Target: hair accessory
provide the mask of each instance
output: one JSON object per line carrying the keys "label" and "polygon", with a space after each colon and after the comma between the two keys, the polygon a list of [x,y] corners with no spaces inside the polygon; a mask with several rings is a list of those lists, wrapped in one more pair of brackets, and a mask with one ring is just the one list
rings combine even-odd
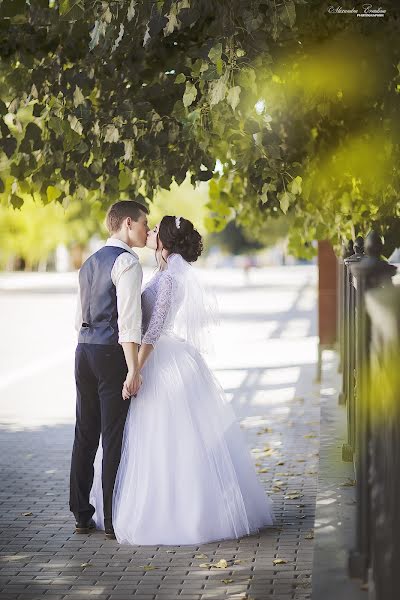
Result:
{"label": "hair accessory", "polygon": [[175,221],[177,229],[180,229],[180,223],[181,217],[179,216],[180,217],[175,217]]}

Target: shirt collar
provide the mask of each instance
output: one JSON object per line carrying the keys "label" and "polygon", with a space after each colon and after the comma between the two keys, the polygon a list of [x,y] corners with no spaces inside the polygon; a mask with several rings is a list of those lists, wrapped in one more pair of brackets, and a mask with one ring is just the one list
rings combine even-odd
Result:
{"label": "shirt collar", "polygon": [[106,242],[106,246],[110,246],[122,248],[126,250],[130,253],[136,258],[139,259],[138,255],[133,251],[133,249],[124,242],[121,240],[114,238],[108,238]]}

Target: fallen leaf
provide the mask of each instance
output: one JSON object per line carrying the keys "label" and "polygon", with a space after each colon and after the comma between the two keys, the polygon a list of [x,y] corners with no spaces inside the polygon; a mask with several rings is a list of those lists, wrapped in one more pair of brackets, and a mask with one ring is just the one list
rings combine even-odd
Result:
{"label": "fallen leaf", "polygon": [[305,504],[297,504],[296,507],[301,508],[305,507]]}
{"label": "fallen leaf", "polygon": [[234,560],[233,564],[241,564],[242,562],[246,562],[246,561],[241,559],[238,559]]}
{"label": "fallen leaf", "polygon": [[272,561],[274,565],[285,564],[287,563],[287,561],[283,559],[277,558],[279,559],[275,559]]}
{"label": "fallen leaf", "polygon": [[224,579],[220,581],[223,582],[225,584],[230,584],[234,582],[234,580],[232,579]]}
{"label": "fallen leaf", "polygon": [[284,461],[280,461],[276,463],[278,464],[276,465],[280,466],[285,465],[285,462]]}
{"label": "fallen leaf", "polygon": [[304,438],[316,438],[317,436],[316,434],[312,433],[310,434],[306,434],[305,433]]}
{"label": "fallen leaf", "polygon": [[195,555],[194,559],[195,558],[198,559],[202,559],[206,558],[207,560],[208,556],[203,553]]}
{"label": "fallen leaf", "polygon": [[215,562],[212,566],[216,568],[222,569],[226,569],[228,566],[228,562],[224,559],[220,559],[216,564]]}
{"label": "fallen leaf", "polygon": [[292,500],[301,498],[302,496],[303,498],[303,494],[297,493],[290,493],[283,497],[286,499]]}
{"label": "fallen leaf", "polygon": [[315,532],[311,531],[309,533],[305,535],[305,539],[314,539],[314,533]]}
{"label": "fallen leaf", "polygon": [[271,433],[274,431],[271,428],[267,427],[262,429],[257,432],[257,435],[261,435],[267,433]]}
{"label": "fallen leaf", "polygon": [[199,566],[199,567],[204,568],[208,568],[212,566],[211,563],[201,563]]}
{"label": "fallen leaf", "polygon": [[26,512],[22,513],[22,516],[31,516],[34,514],[31,512]]}
{"label": "fallen leaf", "polygon": [[154,566],[149,564],[150,565],[140,565],[141,569],[142,567],[144,571],[148,571],[157,569],[158,568]]}
{"label": "fallen leaf", "polygon": [[174,553],[174,555],[176,551],[168,550],[166,550],[166,553]]}
{"label": "fallen leaf", "polygon": [[341,487],[348,487],[355,486],[356,484],[356,480],[351,479],[347,479],[349,480],[341,484]]}
{"label": "fallen leaf", "polygon": [[268,471],[268,469],[266,468],[261,468],[263,469],[259,469],[258,472],[261,473],[267,473]]}
{"label": "fallen leaf", "polygon": [[80,566],[83,568],[91,567],[93,565],[90,563],[82,563]]}
{"label": "fallen leaf", "polygon": [[273,455],[276,451],[275,449],[267,449],[269,450],[264,450],[263,452],[263,456],[269,456]]}

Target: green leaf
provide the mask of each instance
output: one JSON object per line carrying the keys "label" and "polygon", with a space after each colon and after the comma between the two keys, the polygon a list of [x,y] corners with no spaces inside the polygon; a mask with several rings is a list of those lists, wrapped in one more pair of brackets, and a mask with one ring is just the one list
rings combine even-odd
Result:
{"label": "green leaf", "polygon": [[207,181],[211,180],[213,176],[213,172],[208,170],[206,170],[206,171],[200,170],[197,175],[197,179],[200,181]]}
{"label": "green leaf", "polygon": [[225,228],[226,224],[226,220],[224,219],[220,219],[216,217],[205,217],[204,220],[204,224],[208,232],[217,232],[221,231]]}
{"label": "green leaf", "polygon": [[80,143],[81,139],[80,135],[74,131],[69,127],[68,123],[64,122],[62,124],[64,134],[62,139],[63,143],[64,152],[68,152],[78,144]]}
{"label": "green leaf", "polygon": [[241,87],[239,86],[235,86],[231,88],[230,88],[227,95],[227,101],[234,111],[239,103],[239,99],[241,91]]}
{"label": "green leaf", "polygon": [[195,85],[189,81],[187,81],[185,91],[183,97],[183,103],[185,107],[189,106],[193,103],[196,98],[197,94],[197,90]]}
{"label": "green leaf", "polygon": [[207,61],[201,59],[197,59],[192,66],[191,71],[192,76],[194,77],[198,77],[207,71],[210,65]]}
{"label": "green leaf", "polygon": [[81,123],[77,118],[75,115],[68,115],[68,120],[70,124],[71,129],[80,135],[83,133],[83,128]]}
{"label": "green leaf", "polygon": [[183,73],[179,73],[176,78],[175,81],[176,84],[180,84],[185,83],[186,79],[186,77]]}
{"label": "green leaf", "polygon": [[107,25],[105,21],[100,20],[96,20],[93,28],[90,32],[90,36],[91,40],[89,44],[89,50],[93,50],[99,43],[100,39],[100,36],[105,36],[106,31],[106,27]]}
{"label": "green leaf", "polygon": [[172,4],[170,12],[167,16],[168,21],[165,27],[164,28],[164,34],[165,36],[169,35],[174,32],[173,31],[179,27],[179,22],[177,18],[177,6],[174,4]]}
{"label": "green leaf", "polygon": [[55,187],[56,186],[49,185],[46,190],[47,199],[49,203],[52,202],[61,196],[62,192],[59,188]]}
{"label": "green leaf", "polygon": [[278,198],[280,205],[280,207],[283,213],[286,214],[290,205],[290,204],[295,198],[294,194],[286,191],[285,192],[278,194]]}
{"label": "green leaf", "polygon": [[262,200],[263,202],[267,201],[267,192],[271,192],[276,191],[276,185],[275,183],[271,181],[272,182],[266,183],[264,184],[262,188],[262,193],[263,195]]}
{"label": "green leaf", "polygon": [[21,208],[24,203],[23,199],[16,195],[17,194],[12,194],[10,198],[10,203],[14,209],[21,209]]}
{"label": "green leaf", "polygon": [[135,15],[136,10],[135,9],[137,2],[137,0],[131,0],[130,4],[127,11],[127,19],[129,23]]}
{"label": "green leaf", "polygon": [[289,186],[291,193],[296,195],[297,194],[301,194],[302,190],[302,177],[298,176],[296,176],[292,181]]}
{"label": "green leaf", "polygon": [[59,8],[59,12],[61,17],[73,21],[79,19],[84,15],[84,11],[83,0],[61,0]]}
{"label": "green leaf", "polygon": [[80,88],[76,85],[75,90],[73,96],[73,102],[75,107],[77,107],[85,102],[85,99]]}
{"label": "green leaf", "polygon": [[224,76],[219,79],[211,82],[209,86],[209,97],[211,106],[215,105],[224,99],[227,92],[227,87]]}
{"label": "green leaf", "polygon": [[282,22],[286,25],[291,28],[294,26],[296,19],[296,12],[295,5],[293,0],[283,0],[284,4],[281,10],[279,17]]}
{"label": "green leaf", "polygon": [[104,141],[108,143],[114,143],[118,142],[119,138],[119,131],[115,125],[108,125],[105,132]]}
{"label": "green leaf", "polygon": [[119,189],[122,191],[126,189],[129,186],[131,182],[131,174],[129,170],[125,169],[123,169],[119,174]]}
{"label": "green leaf", "polygon": [[195,123],[196,121],[200,119],[201,113],[200,109],[196,109],[188,113],[187,118],[191,123]]}
{"label": "green leaf", "polygon": [[224,63],[222,59],[218,59],[216,63],[216,70],[218,75],[221,76],[223,72],[223,69]]}
{"label": "green leaf", "polygon": [[218,44],[211,48],[211,49],[208,54],[208,56],[213,63],[216,64],[220,59],[221,61],[222,51],[222,45],[223,44],[219,43]]}
{"label": "green leaf", "polygon": [[113,53],[118,47],[123,37],[125,29],[123,23],[120,23],[119,33],[116,39],[115,40],[113,45],[111,49],[111,53]]}

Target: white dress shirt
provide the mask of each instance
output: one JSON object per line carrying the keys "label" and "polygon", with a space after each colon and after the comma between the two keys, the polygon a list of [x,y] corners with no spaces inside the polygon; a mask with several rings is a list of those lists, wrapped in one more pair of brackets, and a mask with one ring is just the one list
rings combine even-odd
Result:
{"label": "white dress shirt", "polygon": [[[119,343],[128,342],[141,343],[142,318],[141,301],[141,289],[143,273],[137,254],[126,244],[122,241],[114,238],[109,238],[106,243],[107,246],[112,246],[124,249],[128,251],[119,255],[115,261],[111,273],[111,279],[116,288],[119,338]],[[79,333],[82,323],[82,312],[80,290],[78,286],[78,298],[75,322],[75,328]]]}

